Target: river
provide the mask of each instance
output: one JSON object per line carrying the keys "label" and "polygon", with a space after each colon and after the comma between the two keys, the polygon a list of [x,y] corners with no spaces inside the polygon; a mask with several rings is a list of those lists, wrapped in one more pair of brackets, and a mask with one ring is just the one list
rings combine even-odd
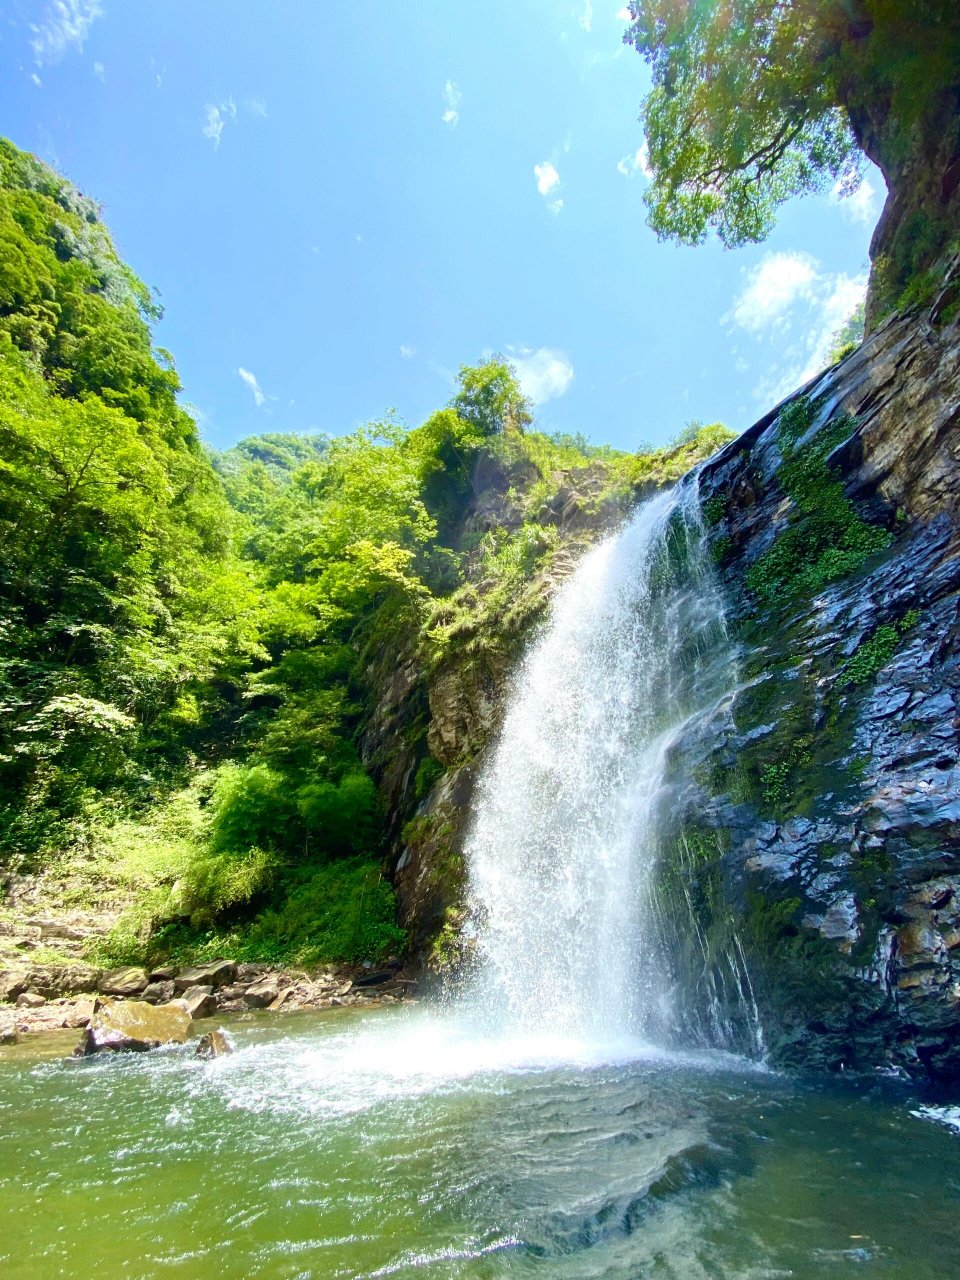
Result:
{"label": "river", "polygon": [[457,1018],[419,1007],[386,1011],[254,1016],[229,1024],[236,1053],[205,1063],[185,1048],[83,1061],[46,1057],[64,1046],[48,1039],[0,1051],[0,1273],[8,1280],[95,1276],[310,1280],[338,1277],[556,1277],[561,1280],[826,1278],[852,1276],[912,1280],[956,1275],[960,1250],[960,1138],[943,1107],[925,1112],[917,1093],[889,1081],[804,1082],[719,1054],[669,1054],[634,1044],[579,1044],[564,1037],[491,1041]]}

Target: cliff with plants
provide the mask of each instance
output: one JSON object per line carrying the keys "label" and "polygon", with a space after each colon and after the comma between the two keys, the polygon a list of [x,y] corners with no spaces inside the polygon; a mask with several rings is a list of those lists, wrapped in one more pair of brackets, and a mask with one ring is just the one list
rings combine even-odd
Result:
{"label": "cliff with plants", "polygon": [[957,1075],[960,1016],[960,626],[960,452],[960,330],[955,302],[960,281],[955,264],[932,307],[889,318],[854,354],[755,425],[704,467],[700,479],[702,501],[740,655],[739,688],[704,731],[677,746],[673,762],[673,833],[662,851],[661,892],[685,945],[674,977],[701,996],[692,1005],[701,1016],[718,992],[737,1043],[738,982],[751,982],[774,1060],[794,1065],[861,1068],[885,1065],[917,1074]]}
{"label": "cliff with plants", "polygon": [[45,990],[89,986],[102,966],[228,954],[242,960],[291,964],[380,960],[433,928],[399,869],[400,920],[389,874],[417,805],[447,768],[474,758],[494,717],[511,657],[580,545],[616,520],[648,487],[674,479],[729,438],[722,428],[690,428],[673,449],[634,456],[538,433],[510,367],[498,358],[462,371],[454,400],[413,430],[387,419],[337,439],[276,435],[244,441],[223,455],[208,455],[178,398],[171,356],[153,347],[149,324],[159,314],[147,290],[118,258],[95,205],[46,167],[6,142],[0,144],[0,442],[0,603],[5,655],[0,670],[0,865],[4,876],[0,953],[10,984],[46,967]]}

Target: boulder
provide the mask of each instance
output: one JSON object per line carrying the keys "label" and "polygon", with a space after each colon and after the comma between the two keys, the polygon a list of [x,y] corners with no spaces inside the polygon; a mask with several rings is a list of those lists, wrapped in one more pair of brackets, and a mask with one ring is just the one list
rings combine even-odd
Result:
{"label": "boulder", "polygon": [[45,997],[34,991],[25,991],[20,994],[17,999],[16,1004],[18,1008],[34,1009],[43,1007],[47,1002]]}
{"label": "boulder", "polygon": [[164,1006],[153,1006],[144,1001],[127,1000],[122,1002],[104,1001],[96,1010],[75,1052],[75,1056],[82,1057],[106,1051],[143,1051],[170,1043],[185,1043],[189,1037],[191,1025],[190,1013],[178,1001]]}
{"label": "boulder", "polygon": [[176,977],[177,971],[177,966],[159,966],[151,969],[149,973],[149,979],[150,983],[171,981]]}
{"label": "boulder", "polygon": [[394,972],[385,970],[365,974],[355,979],[352,985],[356,988],[362,988],[378,986],[386,983],[390,981],[394,978]]}
{"label": "boulder", "polygon": [[207,986],[216,989],[235,981],[237,972],[235,963],[228,960],[216,960],[205,964],[189,967],[180,971],[175,980],[177,993],[185,992],[193,986]]}
{"label": "boulder", "polygon": [[272,1004],[278,997],[278,984],[276,978],[270,977],[254,983],[249,986],[243,996],[244,1002],[248,1008],[264,1008]]}
{"label": "boulder", "polygon": [[61,965],[38,965],[32,968],[28,985],[49,999],[73,993],[97,991],[102,974],[102,970],[86,964],[65,964]]}
{"label": "boulder", "polygon": [[0,1000],[7,1001],[14,1001],[30,984],[30,976],[27,970],[20,968],[0,970]]}
{"label": "boulder", "polygon": [[149,979],[146,970],[139,967],[124,967],[104,973],[99,982],[99,991],[104,994],[120,996],[129,996],[141,994],[148,985]]}
{"label": "boulder", "polygon": [[71,1028],[82,1028],[88,1026],[97,1009],[98,1001],[95,996],[84,996],[77,999],[67,1013],[64,1020],[64,1025]]}
{"label": "boulder", "polygon": [[226,1056],[233,1052],[232,1046],[226,1034],[221,1029],[215,1029],[201,1037],[197,1043],[196,1056],[203,1059],[211,1059]]}
{"label": "boulder", "polygon": [[89,934],[89,930],[54,920],[41,920],[36,922],[40,930],[40,935],[43,940],[54,938],[69,941],[83,941]]}
{"label": "boulder", "polygon": [[197,1019],[211,1016],[217,1011],[217,1004],[216,999],[212,992],[212,987],[208,985],[196,985],[187,989],[175,1003],[186,1008],[191,1018]]}
{"label": "boulder", "polygon": [[152,981],[144,988],[141,998],[153,1004],[164,1004],[173,999],[175,994],[175,985],[172,979]]}

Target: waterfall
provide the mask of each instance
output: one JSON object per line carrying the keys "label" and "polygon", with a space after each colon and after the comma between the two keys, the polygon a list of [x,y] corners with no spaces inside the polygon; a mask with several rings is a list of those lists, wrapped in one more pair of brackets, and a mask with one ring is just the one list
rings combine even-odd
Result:
{"label": "waterfall", "polygon": [[589,551],[555,597],[550,617],[517,670],[509,691],[503,728],[480,780],[466,846],[469,918],[476,960],[471,998],[501,1028],[606,1040],[638,1036],[662,1041],[675,1021],[666,942],[654,898],[654,878],[667,754],[681,729],[734,685],[735,655],[726,635],[722,600],[706,541],[695,480],[643,503],[625,527]]}

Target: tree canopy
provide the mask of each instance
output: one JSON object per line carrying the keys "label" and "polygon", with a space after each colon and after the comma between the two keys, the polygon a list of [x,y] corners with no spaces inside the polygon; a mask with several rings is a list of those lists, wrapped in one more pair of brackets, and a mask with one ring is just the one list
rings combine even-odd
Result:
{"label": "tree canopy", "polygon": [[925,227],[926,244],[917,248],[918,228],[904,228],[901,216],[890,219],[897,244],[876,249],[891,256],[899,286],[911,272],[928,266],[955,227],[954,186],[940,189],[941,170],[956,162],[960,95],[960,6],[949,0],[735,0],[631,0],[632,22],[624,37],[649,63],[654,83],[642,109],[653,179],[645,197],[651,226],[659,235],[695,245],[713,229],[727,247],[763,239],[773,227],[778,207],[792,196],[817,191],[837,182],[848,193],[858,185],[863,152],[879,164],[894,195],[916,202],[916,165],[925,164],[936,180],[920,214],[939,223],[935,234]]}

